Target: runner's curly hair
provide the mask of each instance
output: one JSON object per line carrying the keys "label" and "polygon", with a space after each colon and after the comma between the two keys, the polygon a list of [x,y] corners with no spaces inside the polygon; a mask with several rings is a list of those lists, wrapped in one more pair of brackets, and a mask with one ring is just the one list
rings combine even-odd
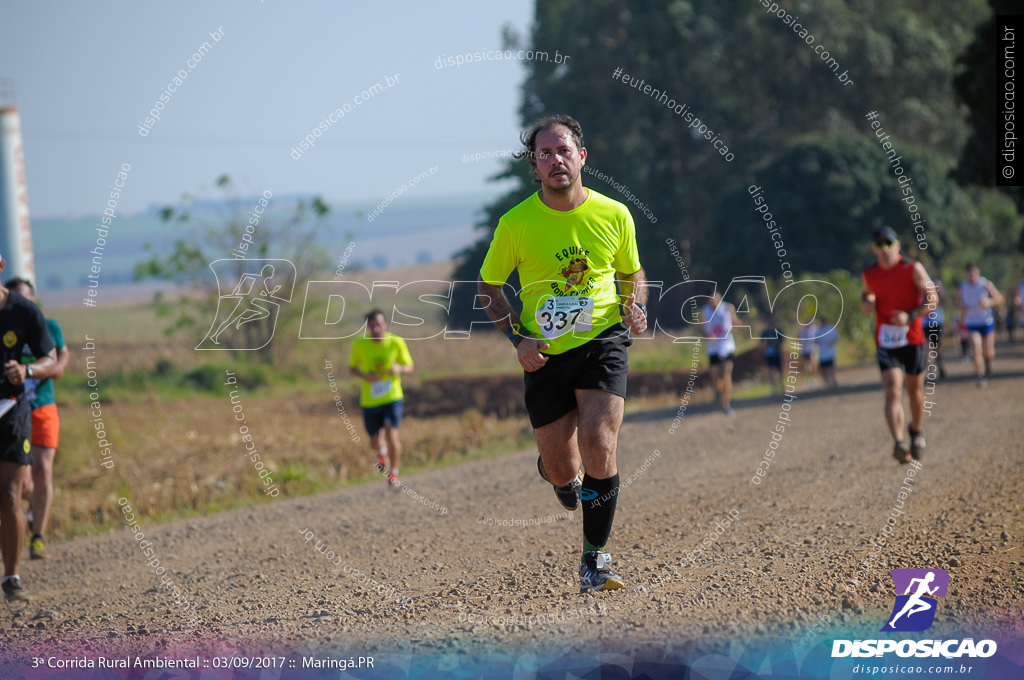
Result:
{"label": "runner's curly hair", "polygon": [[[537,120],[529,131],[524,131],[519,138],[524,149],[512,155],[517,159],[528,158],[532,168],[536,171],[536,137],[540,132],[560,125],[568,129],[578,150],[584,148],[584,143],[581,125],[577,120],[567,114],[557,114],[544,117]],[[540,184],[540,179],[535,174],[534,181]]]}

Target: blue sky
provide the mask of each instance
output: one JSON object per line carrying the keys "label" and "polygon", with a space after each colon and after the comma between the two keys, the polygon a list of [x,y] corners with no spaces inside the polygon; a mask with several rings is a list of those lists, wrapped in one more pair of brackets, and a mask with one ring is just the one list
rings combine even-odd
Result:
{"label": "blue sky", "polygon": [[[518,132],[519,87],[525,75],[523,60],[484,61],[437,69],[437,57],[501,49],[502,26],[509,25],[526,40],[534,4],[525,0],[498,3],[322,2],[287,3],[282,0],[234,0],[214,3],[189,0],[174,3],[72,2],[37,3],[4,2],[0,34],[0,77],[14,77],[24,136],[30,209],[33,218],[99,214],[121,164],[132,166],[118,209],[127,214],[177,200],[184,191],[202,194],[222,172],[230,173],[244,194],[322,193],[329,202],[365,201],[371,208],[412,177],[432,167],[437,171],[407,192],[421,198],[496,192],[485,180],[500,168],[498,159],[461,163],[461,155],[514,148]],[[347,103],[351,108],[296,159],[290,151],[328,115]],[[144,137],[138,129],[180,68],[188,72]],[[356,105],[353,98],[389,77],[394,85]],[[188,61],[205,41],[211,45],[189,71]],[[219,43],[209,37],[223,27]]]}

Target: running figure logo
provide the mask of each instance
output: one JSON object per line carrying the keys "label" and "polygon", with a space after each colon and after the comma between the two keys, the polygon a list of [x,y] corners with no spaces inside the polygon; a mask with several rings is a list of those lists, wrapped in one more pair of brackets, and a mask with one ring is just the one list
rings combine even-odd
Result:
{"label": "running figure logo", "polygon": [[[258,350],[270,343],[275,331],[280,305],[291,301],[296,275],[295,265],[287,259],[273,260],[258,259],[252,260],[222,259],[209,264],[217,279],[219,296],[216,316],[206,336],[196,349],[201,350]],[[224,293],[228,285],[232,286],[229,293]]]}
{"label": "running figure logo", "polygon": [[937,607],[937,597],[946,597],[949,580],[949,573],[941,569],[895,569],[890,571],[897,593],[904,593],[897,596],[889,621],[880,631],[920,632],[925,630],[932,625]]}

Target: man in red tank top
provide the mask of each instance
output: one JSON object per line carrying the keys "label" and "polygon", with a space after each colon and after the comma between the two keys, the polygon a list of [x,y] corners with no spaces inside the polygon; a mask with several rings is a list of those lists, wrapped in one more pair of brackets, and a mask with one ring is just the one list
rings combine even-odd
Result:
{"label": "man in red tank top", "polygon": [[[885,417],[895,443],[893,455],[902,465],[920,459],[926,444],[922,433],[925,399],[924,389],[926,342],[921,319],[938,301],[930,276],[922,264],[901,256],[899,240],[894,230],[887,226],[876,230],[873,237],[873,251],[877,263],[863,272],[862,308],[865,314],[875,313],[875,336],[878,360],[885,392]],[[903,435],[905,419],[901,398],[905,380],[911,407],[911,424],[909,430],[909,446]]]}

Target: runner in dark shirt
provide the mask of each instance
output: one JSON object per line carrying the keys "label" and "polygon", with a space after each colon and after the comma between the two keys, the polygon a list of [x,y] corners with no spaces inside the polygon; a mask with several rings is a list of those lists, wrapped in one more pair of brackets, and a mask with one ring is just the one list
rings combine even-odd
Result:
{"label": "runner in dark shirt", "polygon": [[[24,380],[49,378],[57,373],[55,345],[47,330],[44,318],[38,307],[20,295],[0,285],[0,357],[4,370],[0,384],[0,496],[0,545],[4,562],[3,593],[8,602],[31,599],[22,586],[18,571],[25,530],[25,519],[21,508],[23,468],[30,464],[31,405],[25,395]],[[37,359],[31,364],[21,364],[21,358],[26,344]],[[0,273],[6,264],[0,255]]]}

